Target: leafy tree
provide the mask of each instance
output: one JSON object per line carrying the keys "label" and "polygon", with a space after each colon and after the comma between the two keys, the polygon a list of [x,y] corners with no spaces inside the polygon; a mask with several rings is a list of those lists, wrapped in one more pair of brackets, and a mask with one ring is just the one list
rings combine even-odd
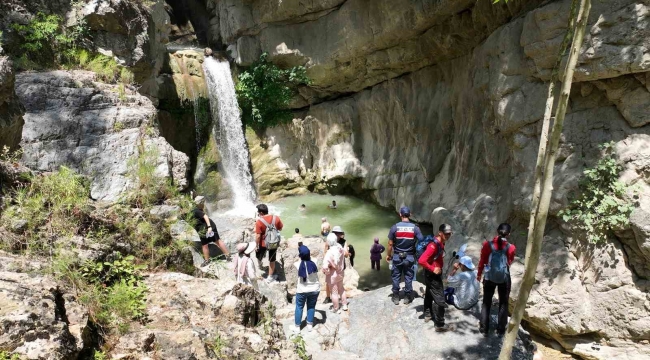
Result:
{"label": "leafy tree", "polygon": [[256,130],[262,130],[268,127],[272,127],[290,121],[292,117],[291,111],[287,108],[296,92],[296,86],[302,84],[310,84],[304,66],[298,66],[287,69],[282,69],[268,61],[268,53],[263,53],[253,65],[239,75],[236,90],[239,105],[242,110],[242,119],[244,123]]}

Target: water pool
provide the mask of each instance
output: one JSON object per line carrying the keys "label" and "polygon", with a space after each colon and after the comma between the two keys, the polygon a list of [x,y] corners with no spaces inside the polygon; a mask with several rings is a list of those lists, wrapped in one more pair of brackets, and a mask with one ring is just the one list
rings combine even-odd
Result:
{"label": "water pool", "polygon": [[[399,220],[398,214],[354,197],[310,194],[281,199],[271,204],[276,212],[280,215],[284,225],[282,235],[287,238],[293,237],[295,227],[299,228],[302,235],[320,235],[321,217],[326,217],[331,226],[341,226],[345,232],[345,236],[348,243],[353,245],[356,252],[354,268],[360,273],[359,289],[365,288],[374,289],[391,283],[390,273],[385,258],[381,263],[381,271],[371,270],[370,257],[369,251],[375,237],[380,238],[380,243],[387,247],[388,239],[387,237],[390,227]],[[333,199],[337,202],[337,209],[328,209]],[[306,211],[298,210],[301,204],[306,204]],[[430,233],[426,229],[422,229],[426,233]]]}

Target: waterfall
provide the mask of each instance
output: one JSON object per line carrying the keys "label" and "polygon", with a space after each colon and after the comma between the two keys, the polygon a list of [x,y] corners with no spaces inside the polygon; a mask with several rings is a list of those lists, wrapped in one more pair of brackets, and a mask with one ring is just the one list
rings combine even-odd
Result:
{"label": "waterfall", "polygon": [[254,203],[256,196],[252,183],[252,177],[249,166],[249,156],[242,127],[241,114],[237,101],[229,63],[225,61],[220,61],[210,57],[206,57],[203,64],[213,122],[212,129],[222,160],[223,175],[232,192],[233,209],[229,212],[247,215],[254,213]]}

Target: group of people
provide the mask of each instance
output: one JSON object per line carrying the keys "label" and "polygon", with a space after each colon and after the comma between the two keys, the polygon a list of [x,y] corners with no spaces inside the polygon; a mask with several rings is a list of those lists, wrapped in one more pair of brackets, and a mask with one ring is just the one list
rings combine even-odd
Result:
{"label": "group of people", "polygon": [[[433,320],[435,331],[442,332],[452,330],[445,322],[445,312],[450,304],[460,310],[469,310],[478,304],[481,279],[484,288],[479,330],[485,337],[489,335],[490,312],[494,293],[498,292],[499,304],[496,331],[497,335],[503,335],[506,329],[511,282],[509,268],[514,260],[516,247],[508,242],[512,226],[506,223],[500,224],[493,240],[484,240],[477,268],[469,256],[460,257],[446,278],[447,286],[443,281],[443,272],[445,257],[445,245],[453,235],[453,228],[448,224],[441,224],[435,236],[424,236],[417,225],[410,221],[411,210],[405,206],[399,209],[400,221],[389,229],[387,249],[379,243],[379,238],[374,238],[370,252],[371,268],[379,271],[383,251],[387,252],[385,259],[389,265],[392,281],[392,302],[397,306],[400,302],[400,282],[405,281],[403,304],[410,304],[413,300],[413,282],[419,264],[423,269],[426,288],[424,299],[424,322]],[[255,225],[255,242],[237,244],[238,253],[233,260],[233,271],[238,282],[248,284],[258,289],[256,267],[251,257],[254,251],[260,264],[268,252],[269,267],[266,281],[270,283],[278,280],[276,272],[277,249],[283,224],[279,216],[269,214],[268,206],[260,203],[257,207],[257,219]],[[348,311],[348,303],[343,284],[347,258],[353,267],[354,247],[346,243],[345,234],[341,226],[331,226],[325,217],[321,219],[321,234],[325,240],[323,261],[320,269],[325,275],[326,296],[324,303],[332,303],[331,312]],[[307,330],[313,329],[316,302],[321,290],[321,285],[318,279],[318,266],[311,258],[310,249],[299,241],[298,251],[299,259],[294,265],[298,275],[295,302],[295,331],[300,331],[304,307],[307,309]],[[220,239],[215,224],[204,212],[204,199],[199,196],[196,200],[197,207],[193,214],[197,221],[196,228],[200,235],[205,261],[203,265],[209,263],[209,243],[214,243],[229,257],[228,250]],[[334,201],[330,208],[337,208]]]}
{"label": "group of people", "polygon": [[443,283],[443,274],[445,251],[445,245],[453,235],[453,230],[450,224],[441,224],[435,237],[424,237],[418,226],[410,221],[410,209],[404,206],[400,210],[401,221],[392,227],[388,236],[389,240],[386,260],[392,264],[392,302],[399,305],[400,282],[403,277],[405,283],[404,294],[404,303],[409,304],[413,299],[412,286],[417,264],[423,268],[426,287],[424,301],[424,322],[433,320],[436,331],[442,332],[452,330],[445,322],[445,311],[450,304],[461,310],[468,310],[478,304],[480,283],[482,279],[484,291],[479,327],[479,331],[485,336],[489,335],[490,313],[494,292],[498,290],[499,304],[496,332],[501,337],[505,332],[507,323],[508,305],[511,283],[509,267],[514,260],[516,250],[514,245],[508,242],[512,227],[506,223],[499,224],[496,236],[490,241],[484,240],[477,270],[469,256],[463,256],[454,265],[447,279],[447,288]]}

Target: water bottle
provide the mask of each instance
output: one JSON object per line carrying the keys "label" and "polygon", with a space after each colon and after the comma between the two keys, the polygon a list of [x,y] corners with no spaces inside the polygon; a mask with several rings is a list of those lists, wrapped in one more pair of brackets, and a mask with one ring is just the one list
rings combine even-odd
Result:
{"label": "water bottle", "polygon": [[389,266],[389,270],[391,270],[392,272],[393,266],[393,262],[391,259],[389,262],[388,268]]}

